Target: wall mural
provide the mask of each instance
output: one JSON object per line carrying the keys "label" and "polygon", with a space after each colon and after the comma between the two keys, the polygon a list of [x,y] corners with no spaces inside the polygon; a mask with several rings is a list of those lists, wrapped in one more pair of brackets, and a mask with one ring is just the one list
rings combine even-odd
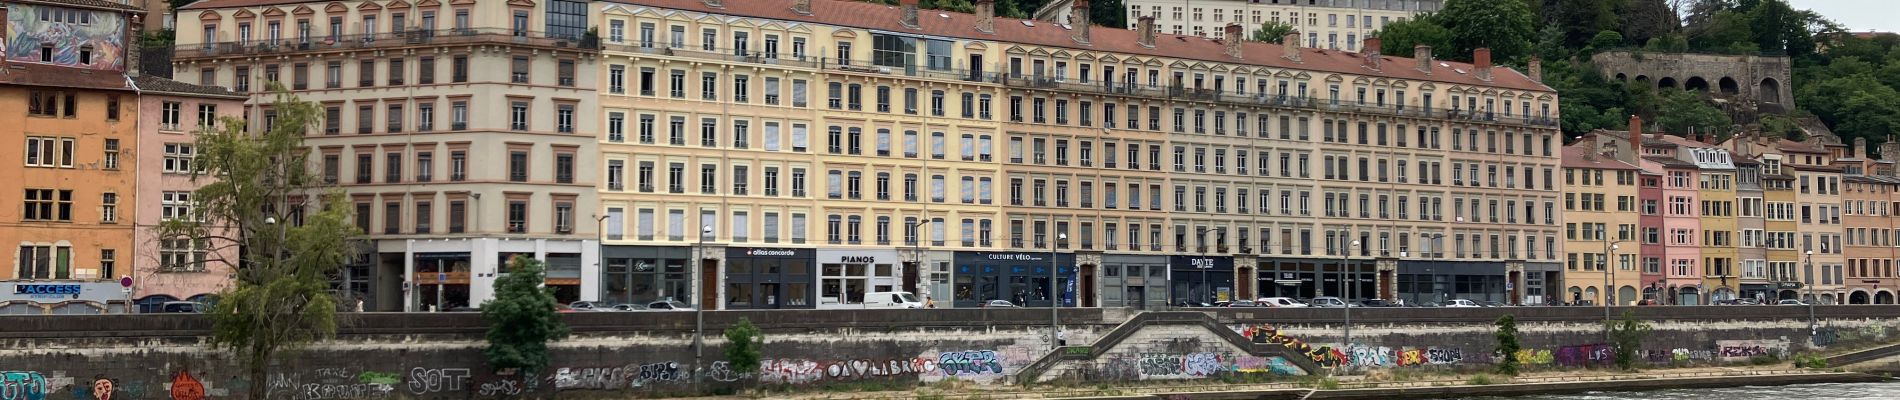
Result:
{"label": "wall mural", "polygon": [[[9,4],[7,18],[8,36],[0,47],[10,62],[41,62],[43,44],[52,44],[51,64],[102,70],[124,70],[126,22],[124,15],[120,13],[26,4]],[[81,65],[81,49],[90,46],[90,63]]]}

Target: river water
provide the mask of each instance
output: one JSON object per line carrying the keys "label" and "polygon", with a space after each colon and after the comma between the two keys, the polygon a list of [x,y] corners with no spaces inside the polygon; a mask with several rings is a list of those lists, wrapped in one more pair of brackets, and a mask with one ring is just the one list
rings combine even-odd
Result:
{"label": "river water", "polygon": [[1746,387],[1711,389],[1682,389],[1634,392],[1592,392],[1576,394],[1511,397],[1487,397],[1469,398],[1465,400],[1706,400],[1710,399],[1731,400],[1836,400],[1859,399],[1900,399],[1900,382],[1876,383],[1815,384],[1766,387]]}

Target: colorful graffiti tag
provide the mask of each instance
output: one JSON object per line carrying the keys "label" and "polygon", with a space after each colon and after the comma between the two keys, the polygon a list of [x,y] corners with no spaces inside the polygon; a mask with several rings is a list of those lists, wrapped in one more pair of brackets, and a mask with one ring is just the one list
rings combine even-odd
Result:
{"label": "colorful graffiti tag", "polygon": [[30,371],[0,371],[0,400],[43,400],[46,394],[52,391],[45,377],[38,372]]}
{"label": "colorful graffiti tag", "polygon": [[992,350],[974,350],[972,351],[963,351],[941,352],[936,363],[938,368],[942,370],[945,375],[970,375],[1001,374],[1004,370],[1001,358]]}
{"label": "colorful graffiti tag", "polygon": [[1760,339],[1756,340],[1716,340],[1716,355],[1725,362],[1744,361],[1757,356],[1774,356],[1779,357],[1785,355],[1789,344],[1787,340],[1779,339]]}
{"label": "colorful graffiti tag", "polygon": [[1335,367],[1345,364],[1348,356],[1344,351],[1328,346],[1314,346],[1294,337],[1282,334],[1279,330],[1269,325],[1261,324],[1233,326],[1234,331],[1241,334],[1256,343],[1271,343],[1280,344],[1303,354],[1316,363],[1324,367]]}

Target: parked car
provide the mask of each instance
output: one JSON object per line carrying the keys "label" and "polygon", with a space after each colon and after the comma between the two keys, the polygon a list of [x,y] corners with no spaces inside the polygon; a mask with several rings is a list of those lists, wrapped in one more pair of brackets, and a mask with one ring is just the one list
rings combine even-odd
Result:
{"label": "parked car", "polygon": [[923,301],[910,292],[896,291],[892,292],[867,292],[862,303],[863,308],[872,309],[880,308],[887,309],[920,309],[925,307]]}
{"label": "parked car", "polygon": [[200,303],[188,301],[172,301],[162,303],[160,309],[160,313],[204,313],[209,311],[209,307]]}
{"label": "parked car", "polygon": [[588,301],[577,301],[568,304],[568,307],[577,312],[600,311],[613,311],[610,307],[606,305]]}
{"label": "parked car", "polygon": [[982,308],[1017,308],[1016,305],[1007,300],[1002,300],[989,300],[982,305]]}
{"label": "parked car", "polygon": [[1443,307],[1458,308],[1471,308],[1482,307],[1471,300],[1461,299],[1453,299],[1447,301]]}
{"label": "parked car", "polygon": [[662,300],[649,303],[646,307],[647,310],[660,311],[693,311],[694,307],[681,302],[673,300]]}
{"label": "parked car", "polygon": [[644,311],[648,309],[645,305],[633,304],[617,304],[610,309],[613,311],[627,312],[634,311]]}
{"label": "parked car", "polygon": [[1797,305],[1795,306],[1809,305],[1801,300],[1794,299],[1782,299],[1775,304],[1780,305]]}
{"label": "parked car", "polygon": [[1484,307],[1508,307],[1509,305],[1496,301],[1485,301],[1480,304]]}
{"label": "parked car", "polygon": [[1236,300],[1229,302],[1223,306],[1225,307],[1259,307],[1260,305],[1253,301],[1249,300]]}
{"label": "parked car", "polygon": [[1314,297],[1309,304],[1311,307],[1328,308],[1341,308],[1346,307],[1349,305],[1340,298],[1328,296]]}
{"label": "parked car", "polygon": [[1290,298],[1284,297],[1269,297],[1256,300],[1257,304],[1263,304],[1268,307],[1288,307],[1293,308],[1308,307],[1307,304],[1298,302]]}
{"label": "parked car", "polygon": [[1406,305],[1409,307],[1430,308],[1441,307],[1440,303],[1432,301],[1423,301],[1419,302],[1413,303]]}
{"label": "parked car", "polygon": [[1177,304],[1177,307],[1213,307],[1216,305],[1208,303],[1191,301],[1184,300]]}
{"label": "parked car", "polygon": [[1381,299],[1365,299],[1357,302],[1358,306],[1363,307],[1399,307],[1396,303]]}

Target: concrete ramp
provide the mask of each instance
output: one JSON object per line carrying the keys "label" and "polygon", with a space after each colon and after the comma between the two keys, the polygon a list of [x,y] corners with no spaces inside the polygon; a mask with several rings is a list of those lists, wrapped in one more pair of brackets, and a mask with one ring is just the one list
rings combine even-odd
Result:
{"label": "concrete ramp", "polygon": [[1206,314],[1197,312],[1143,312],[1104,334],[1092,343],[1059,348],[1021,369],[1014,379],[1019,383],[1046,382],[1060,380],[1078,382],[1145,380],[1180,380],[1207,379],[1240,374],[1306,375],[1320,374],[1327,371],[1304,354],[1278,344],[1256,343]]}

